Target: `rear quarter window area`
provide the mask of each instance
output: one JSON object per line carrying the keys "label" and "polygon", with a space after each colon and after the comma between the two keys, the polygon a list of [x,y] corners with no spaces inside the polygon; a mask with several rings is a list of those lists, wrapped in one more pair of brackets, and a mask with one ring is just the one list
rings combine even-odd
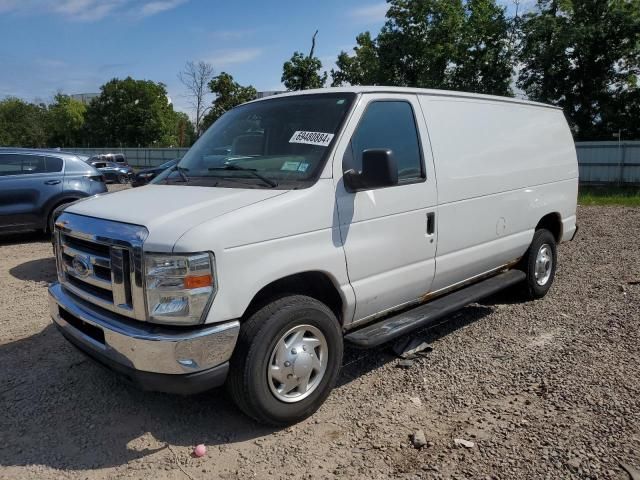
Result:
{"label": "rear quarter window area", "polygon": [[554,108],[519,103],[477,99],[443,98],[421,94],[419,98],[426,120],[438,178],[439,204],[452,202],[575,178],[578,174],[574,143],[562,111]]}
{"label": "rear quarter window area", "polygon": [[48,173],[52,173],[61,172],[63,168],[63,159],[56,157],[45,157],[45,171]]}

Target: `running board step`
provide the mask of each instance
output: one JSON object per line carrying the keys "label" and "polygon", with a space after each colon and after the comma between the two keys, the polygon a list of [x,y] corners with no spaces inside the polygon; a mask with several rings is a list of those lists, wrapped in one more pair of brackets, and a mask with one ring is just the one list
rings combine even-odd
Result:
{"label": "running board step", "polygon": [[412,309],[398,314],[345,335],[346,340],[356,345],[367,348],[374,347],[394,339],[416,329],[427,326],[435,321],[452,313],[469,304],[491,295],[505,288],[525,280],[526,274],[519,270],[509,270],[484,280],[448,294]]}

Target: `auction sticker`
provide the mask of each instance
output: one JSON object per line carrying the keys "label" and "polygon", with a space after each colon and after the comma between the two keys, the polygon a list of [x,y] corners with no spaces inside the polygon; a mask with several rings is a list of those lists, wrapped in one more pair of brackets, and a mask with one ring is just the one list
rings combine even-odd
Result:
{"label": "auction sticker", "polygon": [[295,131],[288,143],[310,144],[313,145],[323,146],[325,147],[329,145],[331,141],[334,136],[334,134],[320,132],[302,131]]}
{"label": "auction sticker", "polygon": [[298,171],[299,166],[301,162],[289,161],[285,161],[281,167],[281,170],[288,171]]}

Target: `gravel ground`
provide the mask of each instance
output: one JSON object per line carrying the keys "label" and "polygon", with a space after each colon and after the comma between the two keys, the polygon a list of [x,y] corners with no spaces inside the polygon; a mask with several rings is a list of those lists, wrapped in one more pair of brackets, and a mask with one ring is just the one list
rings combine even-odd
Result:
{"label": "gravel ground", "polygon": [[[140,392],[88,361],[53,329],[46,308],[46,285],[56,277],[48,239],[35,234],[0,238],[0,415],[0,479],[106,478],[202,479],[289,478],[493,478],[498,479],[629,478],[619,463],[640,469],[640,365],[638,358],[640,303],[640,208],[586,207],[579,210],[580,233],[574,242],[562,245],[556,282],[546,299],[530,303],[518,303],[507,293],[465,308],[446,323],[421,333],[434,349],[407,369],[401,369],[388,347],[370,351],[348,350],[339,384],[324,406],[312,418],[282,431],[266,428],[247,420],[219,390],[188,398]],[[189,453],[197,443],[207,444],[207,456],[193,459]],[[422,429],[425,446],[416,450],[410,437]],[[472,442],[463,447],[456,439]]]}

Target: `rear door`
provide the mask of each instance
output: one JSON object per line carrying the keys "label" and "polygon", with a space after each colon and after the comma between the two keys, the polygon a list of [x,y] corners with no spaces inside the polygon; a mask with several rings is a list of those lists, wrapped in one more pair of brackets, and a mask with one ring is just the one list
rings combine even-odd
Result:
{"label": "rear door", "polygon": [[[339,179],[336,185],[336,194],[341,240],[345,251],[349,277],[356,299],[355,322],[362,321],[394,308],[418,301],[430,290],[435,272],[436,237],[435,222],[437,199],[435,176],[426,126],[417,98],[413,95],[381,94],[365,94],[360,99],[337,148],[334,160],[334,178]],[[354,192],[347,189],[342,180],[343,172],[353,168],[360,171],[362,151],[373,148],[392,149],[398,165],[399,185],[391,187]]]}
{"label": "rear door", "polygon": [[42,155],[22,153],[0,153],[0,229],[6,231],[33,229],[41,228],[45,225],[47,213],[44,208],[50,198],[62,192],[63,182],[63,163],[62,159],[51,157],[47,159]]}

